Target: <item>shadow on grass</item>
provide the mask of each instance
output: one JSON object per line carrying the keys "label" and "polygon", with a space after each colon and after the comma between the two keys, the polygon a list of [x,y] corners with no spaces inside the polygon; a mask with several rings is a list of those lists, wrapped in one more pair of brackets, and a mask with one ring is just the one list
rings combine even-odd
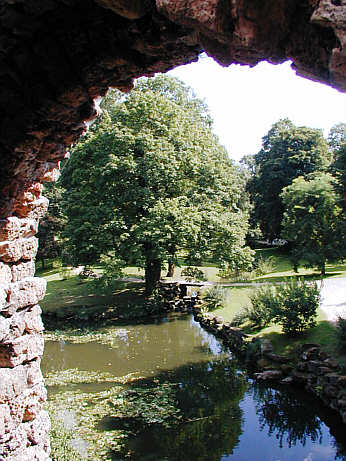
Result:
{"label": "shadow on grass", "polygon": [[274,347],[276,353],[293,354],[297,351],[300,345],[304,343],[313,343],[320,344],[326,352],[330,353],[338,357],[343,358],[338,347],[338,340],[336,328],[329,322],[324,320],[318,322],[316,326],[296,336],[289,336],[283,333],[275,332],[270,332],[262,334],[262,337],[270,340]]}

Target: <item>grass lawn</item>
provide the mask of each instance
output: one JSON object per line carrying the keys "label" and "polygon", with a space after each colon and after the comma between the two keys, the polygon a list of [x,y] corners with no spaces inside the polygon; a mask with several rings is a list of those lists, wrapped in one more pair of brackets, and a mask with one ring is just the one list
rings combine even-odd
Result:
{"label": "grass lawn", "polygon": [[[74,311],[86,310],[88,313],[101,312],[114,307],[125,313],[137,302],[143,299],[143,285],[138,283],[119,281],[113,293],[108,295],[97,294],[93,280],[82,280],[76,275],[63,279],[61,268],[53,268],[44,271],[40,270],[38,274],[47,280],[47,294],[41,304],[44,313],[54,312],[58,315],[64,317],[67,313],[73,316]],[[324,312],[319,310],[318,315],[317,326],[298,338],[290,338],[283,334],[280,326],[274,325],[258,331],[247,331],[252,335],[260,335],[271,340],[277,353],[292,353],[302,342],[320,343],[327,352],[338,357],[346,368],[346,357],[341,355],[336,345],[337,341],[336,329],[331,323],[327,321]],[[319,274],[311,269],[300,269],[299,274],[295,274],[291,267],[288,257],[277,249],[262,249],[257,252],[264,258],[272,256],[276,265],[272,272],[252,279],[256,282],[276,282],[299,276],[306,278],[320,278]],[[224,307],[213,311],[215,315],[222,317],[227,321],[231,321],[236,313],[246,305],[250,304],[249,295],[254,288],[234,286],[235,287],[225,287],[226,293]],[[337,265],[327,265],[327,277],[346,276],[346,263]],[[218,268],[211,265],[199,267],[205,274],[208,281],[220,282],[222,280],[217,276]],[[144,272],[135,267],[128,267],[125,272],[127,277],[133,277],[139,279],[144,279]],[[183,266],[176,268],[174,279],[180,279]],[[94,266],[92,270],[98,273],[102,273],[102,266]],[[161,271],[164,276],[165,271]]]}
{"label": "grass lawn", "polygon": [[[265,259],[266,258],[272,257],[274,264],[274,268],[272,272],[259,276],[253,278],[253,280],[261,282],[267,281],[272,282],[282,281],[286,279],[300,277],[311,279],[320,279],[321,277],[320,273],[317,269],[300,267],[298,273],[294,272],[292,264],[287,255],[281,252],[279,248],[269,248],[267,249],[260,249],[256,250],[256,255]],[[326,278],[337,277],[346,277],[346,263],[340,264],[326,264]]]}
{"label": "grass lawn", "polygon": [[[106,295],[97,293],[94,280],[84,280],[76,275],[74,275],[64,279],[60,268],[54,268],[46,271],[41,271],[39,275],[47,280],[47,291],[45,297],[40,304],[44,314],[53,313],[63,317],[68,313],[72,315],[74,311],[83,309],[92,314],[112,307],[116,307],[122,310],[126,310],[132,304],[143,298],[143,286],[137,283],[125,282],[119,281],[116,285],[114,292]],[[94,271],[103,271],[99,268],[93,268]]]}
{"label": "grass lawn", "polygon": [[[243,325],[243,329],[248,335],[269,339],[272,343],[274,347],[274,351],[279,354],[289,355],[294,354],[300,345],[304,343],[311,343],[320,344],[327,353],[337,358],[341,366],[346,370],[346,356],[344,352],[339,349],[338,344],[337,331],[333,324],[327,321],[324,311],[318,309],[317,323],[316,327],[310,329],[306,332],[296,337],[290,337],[283,333],[280,325],[274,325],[264,328],[255,330],[247,324]],[[221,317],[226,321],[232,321],[234,315],[242,309],[246,304],[250,304],[249,294],[253,289],[246,287],[225,288],[227,291],[225,307],[213,310],[213,314]]]}

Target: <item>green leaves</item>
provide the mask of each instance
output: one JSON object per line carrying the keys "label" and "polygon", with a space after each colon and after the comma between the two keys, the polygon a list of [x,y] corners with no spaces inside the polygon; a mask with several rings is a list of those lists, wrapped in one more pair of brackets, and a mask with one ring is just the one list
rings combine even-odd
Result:
{"label": "green leaves", "polygon": [[328,146],[323,137],[321,130],[304,127],[295,127],[291,121],[286,118],[275,123],[263,139],[262,148],[255,156],[255,163],[254,174],[249,184],[249,188],[255,207],[255,219],[259,223],[264,236],[270,239],[278,238],[281,234],[281,224],[284,208],[280,195],[283,188],[291,184],[292,180],[300,176],[306,177],[314,171],[325,171],[331,162],[331,155],[328,151]]}
{"label": "green leaves", "polygon": [[337,260],[345,255],[346,247],[344,238],[345,232],[345,219],[342,212],[341,203],[341,198],[335,190],[336,181],[329,173],[318,173],[308,179],[302,177],[296,178],[291,185],[283,189],[281,197],[286,209],[283,218],[283,237],[292,242],[294,246],[292,256],[297,265],[300,260],[304,260],[312,267],[317,266],[324,275],[326,260]]}
{"label": "green leaves", "polygon": [[247,228],[247,212],[243,209],[244,181],[211,130],[206,105],[194,96],[192,91],[176,79],[161,76],[150,80],[140,80],[133,92],[122,98],[108,96],[101,122],[74,149],[64,181],[68,191],[65,195],[65,209],[69,219],[66,228],[71,253],[75,262],[87,263],[109,253],[126,264],[134,264],[147,268],[156,266],[155,279],[159,273],[157,269],[167,260],[175,261],[177,252],[187,249],[191,257],[200,256],[213,256],[217,262],[233,261],[240,257]]}

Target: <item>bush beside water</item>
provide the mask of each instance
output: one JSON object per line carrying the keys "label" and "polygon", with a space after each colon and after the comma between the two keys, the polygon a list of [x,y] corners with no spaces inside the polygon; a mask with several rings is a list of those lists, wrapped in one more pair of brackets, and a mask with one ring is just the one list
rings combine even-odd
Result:
{"label": "bush beside water", "polygon": [[242,310],[233,320],[233,325],[239,325],[243,323],[247,320],[255,327],[264,327],[273,322],[281,325],[284,333],[291,335],[297,334],[316,325],[317,310],[320,300],[320,292],[316,282],[307,282],[299,279],[290,281],[281,285],[260,287],[250,296],[251,304]]}

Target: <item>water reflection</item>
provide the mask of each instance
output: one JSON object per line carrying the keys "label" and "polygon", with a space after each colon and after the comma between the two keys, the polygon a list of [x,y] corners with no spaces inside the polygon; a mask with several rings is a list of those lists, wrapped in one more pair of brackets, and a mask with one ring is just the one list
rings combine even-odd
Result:
{"label": "water reflection", "polygon": [[[272,389],[254,385],[246,376],[230,353],[226,351],[220,342],[204,330],[189,316],[172,316],[155,323],[114,327],[110,333],[116,346],[112,348],[102,343],[73,344],[66,342],[47,342],[43,365],[44,371],[58,371],[76,368],[87,371],[109,372],[116,376],[122,376],[135,372],[143,378],[133,385],[152,389],[159,382],[179,383],[175,388],[175,405],[183,412],[185,422],[167,430],[160,425],[140,426],[140,420],[125,420],[126,425],[136,424],[131,428],[133,436],[129,440],[126,448],[132,453],[128,459],[146,461],[226,461],[230,460],[273,461],[330,461],[336,459],[345,460],[344,427],[334,414],[321,407],[307,395],[283,389]],[[95,430],[113,430],[124,424],[124,419],[115,418],[110,406],[109,416],[99,422]],[[81,392],[96,392],[109,387],[110,383],[80,384]],[[110,453],[110,459],[125,459],[114,453]]]}
{"label": "water reflection", "polygon": [[[131,459],[151,461],[163,460],[178,461],[219,461],[225,453],[230,455],[239,439],[242,429],[243,416],[239,404],[248,386],[246,380],[240,375],[236,373],[236,365],[234,361],[227,359],[222,360],[211,360],[207,363],[191,364],[179,368],[169,373],[162,373],[157,379],[164,382],[179,382],[175,397],[177,407],[182,411],[184,423],[176,426],[172,429],[166,429],[155,425],[142,431],[135,437],[129,440],[126,449],[131,451]],[[151,386],[151,381],[143,381],[142,385]]]}

